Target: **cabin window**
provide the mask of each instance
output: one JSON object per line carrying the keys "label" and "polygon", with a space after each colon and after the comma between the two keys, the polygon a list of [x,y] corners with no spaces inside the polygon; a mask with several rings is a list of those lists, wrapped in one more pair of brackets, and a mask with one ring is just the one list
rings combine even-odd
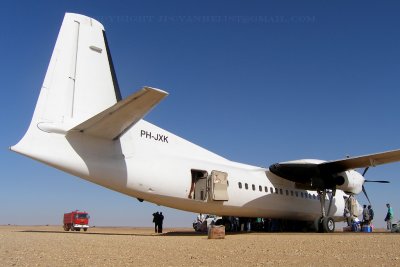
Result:
{"label": "cabin window", "polygon": [[295,191],[295,196],[298,197],[298,191]]}
{"label": "cabin window", "polygon": [[283,189],[281,189],[279,190],[281,195],[283,195]]}
{"label": "cabin window", "polygon": [[289,190],[286,190],[286,194],[288,197],[289,193]]}
{"label": "cabin window", "polygon": [[242,183],[240,182],[239,181],[238,185],[241,190],[242,188]]}
{"label": "cabin window", "polygon": [[262,187],[263,186],[259,185],[259,191],[262,192]]}
{"label": "cabin window", "polygon": [[273,193],[274,192],[273,187],[270,187],[270,192]]}
{"label": "cabin window", "polygon": [[264,187],[264,188],[264,189],[267,194],[268,190],[267,186]]}
{"label": "cabin window", "polygon": [[291,192],[291,196],[294,196],[294,194],[293,190],[289,191]]}
{"label": "cabin window", "polygon": [[246,182],[245,184],[245,188],[247,191],[248,187],[248,184]]}
{"label": "cabin window", "polygon": [[278,194],[278,188],[275,188],[275,194]]}
{"label": "cabin window", "polygon": [[255,186],[256,185],[252,184],[252,190],[255,191]]}

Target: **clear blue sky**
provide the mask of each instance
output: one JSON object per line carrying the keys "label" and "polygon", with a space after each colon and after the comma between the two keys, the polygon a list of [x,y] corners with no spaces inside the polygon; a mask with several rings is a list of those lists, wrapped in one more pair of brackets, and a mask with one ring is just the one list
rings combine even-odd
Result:
{"label": "clear blue sky", "polygon": [[[314,158],[330,160],[400,148],[399,102],[400,96],[400,5],[398,1],[129,1],[9,1],[2,1],[0,21],[2,26],[0,46],[2,53],[0,66],[2,85],[1,107],[2,111],[0,210],[0,224],[60,224],[62,213],[74,209],[82,209],[90,211],[94,225],[114,225],[151,226],[153,212],[159,210],[166,215],[166,226],[190,226],[195,214],[178,211],[145,203],[87,182],[9,151],[8,147],[17,143],[28,127],[62,20],[65,12],[81,13],[99,20],[105,26],[122,94],[124,98],[144,85],[162,88],[171,95],[147,116],[147,120],[180,136],[232,160],[260,166],[268,166],[272,163],[303,158]],[[397,219],[400,215],[400,162],[370,169],[366,179],[389,179],[391,185],[373,184],[366,185],[376,213],[376,225],[384,225],[385,203],[391,202]],[[359,195],[360,203],[366,203],[365,197]]]}

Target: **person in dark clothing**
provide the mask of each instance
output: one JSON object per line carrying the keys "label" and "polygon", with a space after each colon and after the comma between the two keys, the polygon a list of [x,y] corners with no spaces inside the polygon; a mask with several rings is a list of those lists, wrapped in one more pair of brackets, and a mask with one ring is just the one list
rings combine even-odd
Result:
{"label": "person in dark clothing", "polygon": [[153,213],[153,222],[155,225],[155,233],[158,233],[159,227],[158,220],[159,222],[159,216],[160,218],[159,212],[155,212],[157,213]]}
{"label": "person in dark clothing", "polygon": [[158,222],[157,220],[158,224],[158,233],[162,233],[163,227],[163,223],[164,217],[161,211],[158,216]]}
{"label": "person in dark clothing", "polygon": [[372,223],[372,221],[374,217],[374,212],[371,206],[372,205],[368,205],[369,217],[369,221],[371,225]]}
{"label": "person in dark clothing", "polygon": [[369,225],[370,215],[369,216],[369,211],[367,207],[367,205],[363,205],[363,214],[362,212],[363,218],[363,225]]}

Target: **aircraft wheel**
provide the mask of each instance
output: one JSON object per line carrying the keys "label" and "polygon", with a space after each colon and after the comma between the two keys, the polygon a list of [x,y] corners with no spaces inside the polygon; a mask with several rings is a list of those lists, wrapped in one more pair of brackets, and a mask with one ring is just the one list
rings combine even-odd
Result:
{"label": "aircraft wheel", "polygon": [[323,217],[322,224],[323,232],[327,233],[331,233],[334,232],[335,228],[335,222],[332,217],[325,217],[324,219]]}

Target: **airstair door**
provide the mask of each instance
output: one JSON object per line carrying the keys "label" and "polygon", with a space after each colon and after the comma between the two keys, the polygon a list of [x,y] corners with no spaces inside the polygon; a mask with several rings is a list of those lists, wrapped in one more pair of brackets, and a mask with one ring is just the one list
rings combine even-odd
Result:
{"label": "airstair door", "polygon": [[228,182],[227,177],[228,179],[228,175],[227,173],[214,170],[214,171],[211,172],[211,183],[212,195],[212,199],[218,201],[227,201],[229,200],[228,193],[227,188],[228,190]]}

